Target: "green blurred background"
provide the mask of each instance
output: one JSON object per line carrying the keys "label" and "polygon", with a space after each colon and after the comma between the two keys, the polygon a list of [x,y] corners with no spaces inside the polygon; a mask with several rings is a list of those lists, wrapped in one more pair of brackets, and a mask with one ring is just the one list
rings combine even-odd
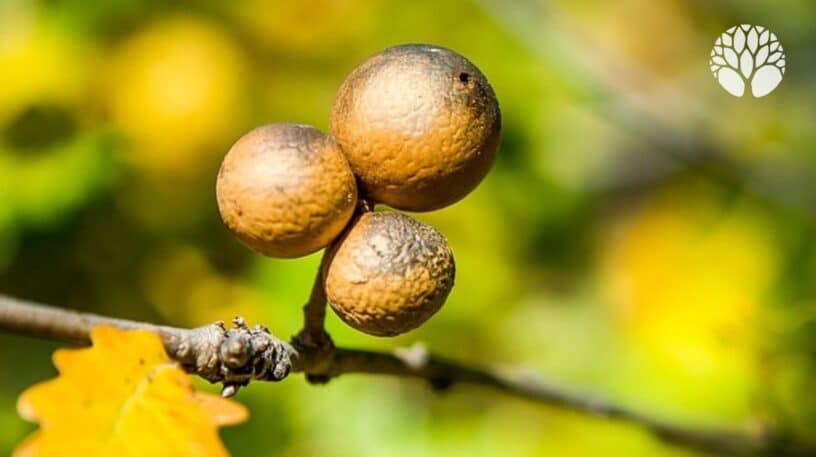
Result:
{"label": "green blurred background", "polygon": [[[318,257],[280,261],[261,257],[240,246],[220,223],[213,184],[220,159],[235,139],[254,126],[273,121],[304,122],[325,130],[335,90],[346,75],[367,56],[395,43],[428,42],[450,47],[471,59],[491,80],[502,106],[505,138],[497,164],[479,189],[453,207],[418,216],[446,234],[457,258],[457,284],[445,308],[421,329],[395,339],[377,339],[354,332],[330,314],[327,326],[339,345],[388,349],[420,341],[444,356],[487,365],[522,368],[579,391],[594,392],[655,416],[682,424],[760,429],[770,426],[816,441],[816,187],[816,3],[808,0],[696,0],[550,1],[320,0],[316,1],[0,0],[0,292],[71,308],[189,327],[242,315],[286,337],[296,332]],[[237,456],[373,456],[429,455],[698,456],[663,444],[636,428],[529,404],[480,389],[460,387],[441,396],[412,381],[346,376],[315,388],[298,376],[279,384],[254,384],[237,397],[251,408],[252,421],[222,433],[229,448]],[[733,98],[720,88],[708,70],[708,55],[717,35],[738,23],[765,25],[778,35],[787,53],[788,70],[778,90],[763,99]],[[0,455],[6,455],[33,427],[17,417],[14,401],[25,387],[55,374],[49,359],[56,343],[0,334]]]}

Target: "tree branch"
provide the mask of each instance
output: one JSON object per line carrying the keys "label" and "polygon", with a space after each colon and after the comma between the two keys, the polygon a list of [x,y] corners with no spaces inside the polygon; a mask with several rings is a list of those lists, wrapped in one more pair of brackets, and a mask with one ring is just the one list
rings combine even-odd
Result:
{"label": "tree branch", "polygon": [[327,300],[323,278],[323,270],[328,258],[328,248],[322,255],[313,284],[308,301],[303,307],[303,327],[301,331],[295,338],[293,342],[299,347],[309,347],[314,350],[321,350],[326,353],[333,346],[330,338],[324,327],[324,324],[326,312]]}
{"label": "tree branch", "polygon": [[324,254],[318,269],[308,301],[303,307],[304,321],[303,332],[313,335],[326,334],[324,327],[324,323],[326,312],[326,307],[327,301],[322,274],[323,267],[326,260],[326,255]]}
{"label": "tree branch", "polygon": [[0,330],[80,344],[89,344],[90,329],[98,325],[108,325],[126,329],[143,329],[156,332],[162,339],[169,355],[187,371],[210,381],[224,383],[224,394],[229,396],[251,380],[280,381],[291,372],[302,372],[316,380],[325,381],[346,374],[358,373],[417,378],[428,381],[435,389],[445,389],[457,384],[471,384],[495,389],[520,398],[581,413],[628,422],[639,426],[665,441],[681,446],[731,456],[816,456],[816,446],[774,433],[740,433],[735,431],[700,429],[671,424],[600,399],[542,383],[529,377],[508,376],[495,371],[462,365],[429,354],[421,346],[385,353],[361,350],[303,345],[288,343],[275,337],[263,326],[248,327],[240,317],[234,320],[234,328],[227,329],[221,322],[194,329],[185,329],[106,317],[57,308],[0,295]]}

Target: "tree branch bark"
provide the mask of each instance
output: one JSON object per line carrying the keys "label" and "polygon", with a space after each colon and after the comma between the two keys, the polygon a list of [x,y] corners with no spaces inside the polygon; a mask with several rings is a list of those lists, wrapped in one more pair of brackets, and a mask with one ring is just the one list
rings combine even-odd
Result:
{"label": "tree branch bark", "polygon": [[186,329],[112,318],[62,309],[0,295],[0,330],[31,336],[89,345],[90,330],[97,325],[107,325],[127,329],[142,329],[156,332],[162,339],[168,354],[190,373],[198,375],[211,382],[224,384],[223,394],[229,396],[252,380],[277,381],[284,379],[290,372],[303,372],[313,381],[325,382],[340,375],[356,373],[416,378],[427,381],[436,390],[446,389],[456,384],[469,384],[490,388],[527,400],[590,415],[619,420],[637,425],[662,440],[681,446],[729,456],[816,456],[816,445],[799,441],[792,437],[769,432],[757,433],[692,428],[666,422],[601,399],[543,383],[529,377],[508,376],[493,370],[471,367],[431,355],[420,346],[388,353],[323,346],[300,345],[296,337],[293,345],[275,337],[263,326],[248,327],[241,318],[234,319],[234,327],[229,329],[221,322],[194,329]]}
{"label": "tree branch bark", "polygon": [[324,324],[326,312],[326,308],[327,300],[325,292],[324,283],[322,279],[322,272],[326,257],[324,254],[317,272],[308,302],[303,306],[304,322],[304,332],[314,335],[325,334]]}

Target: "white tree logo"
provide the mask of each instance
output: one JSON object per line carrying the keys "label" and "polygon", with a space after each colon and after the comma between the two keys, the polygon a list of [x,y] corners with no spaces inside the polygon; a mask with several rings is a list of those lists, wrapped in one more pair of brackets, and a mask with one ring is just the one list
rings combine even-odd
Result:
{"label": "white tree logo", "polygon": [[743,97],[746,85],[750,85],[753,96],[758,98],[766,95],[773,91],[781,82],[785,69],[785,57],[783,49],[776,36],[765,27],[744,24],[730,28],[717,39],[711,52],[710,67],[713,74],[723,88],[731,94],[738,97]]}

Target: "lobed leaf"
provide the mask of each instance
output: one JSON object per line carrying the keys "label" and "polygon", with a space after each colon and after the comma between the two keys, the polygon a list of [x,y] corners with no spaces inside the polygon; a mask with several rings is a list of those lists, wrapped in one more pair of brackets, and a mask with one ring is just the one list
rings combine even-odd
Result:
{"label": "lobed leaf", "polygon": [[108,327],[96,327],[91,332],[92,348],[56,351],[52,358],[60,376],[29,388],[18,398],[18,412],[24,419],[39,423],[40,429],[30,436],[15,450],[14,457],[112,456],[207,457],[222,457],[228,455],[218,435],[218,427],[243,422],[247,417],[247,410],[241,405],[214,395],[195,392],[191,379],[166,354],[160,339],[156,334],[145,331],[129,331]]}

